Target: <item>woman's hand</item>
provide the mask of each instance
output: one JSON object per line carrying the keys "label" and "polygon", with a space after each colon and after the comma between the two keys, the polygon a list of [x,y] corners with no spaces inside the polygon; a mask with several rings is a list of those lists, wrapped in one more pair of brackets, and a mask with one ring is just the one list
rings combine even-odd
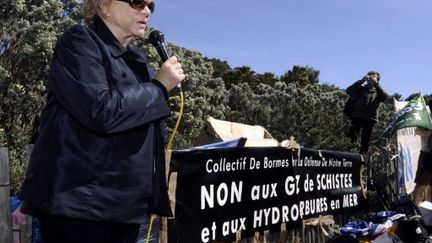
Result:
{"label": "woman's hand", "polygon": [[159,70],[158,74],[156,75],[155,79],[162,83],[162,84],[167,90],[169,92],[185,79],[185,75],[180,63],[177,58],[178,57],[173,56],[168,59],[168,60],[164,62]]}

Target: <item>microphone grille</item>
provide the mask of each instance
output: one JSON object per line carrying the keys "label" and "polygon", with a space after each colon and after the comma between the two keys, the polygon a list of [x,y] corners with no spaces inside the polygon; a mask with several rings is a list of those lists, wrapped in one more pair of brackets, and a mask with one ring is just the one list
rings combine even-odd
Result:
{"label": "microphone grille", "polygon": [[149,35],[149,39],[150,43],[154,46],[158,46],[159,44],[164,42],[164,36],[162,32],[158,30],[153,30]]}

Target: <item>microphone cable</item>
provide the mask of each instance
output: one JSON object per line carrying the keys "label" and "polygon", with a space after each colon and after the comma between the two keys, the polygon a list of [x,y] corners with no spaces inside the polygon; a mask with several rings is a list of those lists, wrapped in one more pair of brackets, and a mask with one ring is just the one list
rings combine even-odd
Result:
{"label": "microphone cable", "polygon": [[180,107],[179,114],[177,119],[176,124],[172,133],[168,141],[165,152],[165,160],[167,160],[169,155],[169,151],[171,150],[172,144],[174,140],[176,134],[182,117],[183,116],[184,104],[184,94],[181,85],[178,86],[179,91],[180,103]]}
{"label": "microphone cable", "polygon": [[[178,117],[174,128],[171,134],[166,147],[165,152],[165,163],[169,158],[170,153],[173,142],[178,129],[183,115],[184,105],[184,94],[181,85],[178,86],[179,91],[180,103],[180,108]],[[149,243],[150,236],[152,231],[153,222],[157,215],[153,214],[151,214],[150,222],[149,224],[149,228],[147,232],[146,243]]]}

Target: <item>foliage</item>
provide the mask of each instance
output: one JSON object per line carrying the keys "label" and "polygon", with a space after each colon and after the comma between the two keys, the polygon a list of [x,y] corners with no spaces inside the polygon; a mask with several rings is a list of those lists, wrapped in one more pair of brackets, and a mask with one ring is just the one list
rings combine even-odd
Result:
{"label": "foliage", "polygon": [[236,67],[233,69],[229,70],[222,75],[224,76],[221,77],[224,81],[227,88],[230,88],[232,84],[233,85],[237,85],[241,83],[246,83],[252,86],[257,85],[258,81],[256,74],[249,66],[242,66],[240,67]]}
{"label": "foliage", "polygon": [[410,95],[404,100],[408,101],[412,100],[412,99],[417,97],[417,96],[421,94],[422,93],[415,93]]}
{"label": "foliage", "polygon": [[254,93],[252,89],[245,83],[233,86],[230,92],[230,105],[232,110],[230,119],[248,124],[258,124],[263,126],[268,129],[273,136],[280,141],[288,138],[293,135],[297,142],[305,146],[324,149],[347,150],[352,148],[345,137],[344,133],[348,126],[348,122],[343,116],[341,111],[344,101],[348,96],[341,90],[324,91],[318,84],[307,85],[303,88],[297,88],[295,83],[288,84],[280,81],[271,86],[264,84],[259,85]]}
{"label": "foliage", "polygon": [[319,72],[318,70],[314,70],[312,67],[295,65],[292,70],[290,70],[283,75],[282,74],[281,81],[288,83],[295,83],[300,87],[304,86],[308,84],[315,84],[319,83]]}
{"label": "foliage", "polygon": [[214,58],[210,58],[204,57],[204,60],[212,63],[212,64],[214,71],[212,76],[215,77],[222,77],[225,73],[231,69],[231,68],[227,62]]}
{"label": "foliage", "polygon": [[0,106],[0,130],[4,132],[3,138],[0,142],[9,148],[12,174],[11,178],[14,193],[23,179],[26,160],[26,145],[33,142],[37,131],[39,115],[44,104],[46,92],[46,84],[49,67],[49,63],[57,37],[63,32],[65,28],[75,22],[71,17],[78,17],[79,6],[77,1],[67,1],[67,5],[55,0],[41,1],[7,0],[2,2],[1,7],[0,27],[2,31],[0,39],[0,98],[2,102]]}
{"label": "foliage", "polygon": [[396,93],[392,95],[394,99],[398,100],[399,101],[403,100],[402,99],[402,95],[398,93]]}

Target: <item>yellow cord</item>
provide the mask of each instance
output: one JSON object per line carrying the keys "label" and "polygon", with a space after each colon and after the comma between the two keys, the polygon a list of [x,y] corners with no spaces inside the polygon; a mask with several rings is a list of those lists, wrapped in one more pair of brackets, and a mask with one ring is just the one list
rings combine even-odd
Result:
{"label": "yellow cord", "polygon": [[[177,119],[175,127],[169,139],[165,152],[165,158],[167,159],[175,136],[177,132],[181,119],[183,115],[184,103],[184,95],[181,86],[179,87],[180,103],[181,101],[179,115]],[[156,215],[154,214],[152,214],[150,219],[149,228],[147,234],[146,243],[149,243],[149,239],[151,234],[153,221],[156,217]]]}
{"label": "yellow cord", "polygon": [[147,243],[149,242],[149,240],[152,230],[152,226],[154,219],[156,216],[155,214],[152,214],[150,219],[149,228],[147,233],[146,242]]}
{"label": "yellow cord", "polygon": [[183,114],[184,104],[184,95],[182,90],[180,86],[179,90],[180,100],[181,103],[180,106],[179,116],[178,116],[176,124],[174,129],[169,139],[166,149],[166,153],[170,153],[169,152],[171,149],[172,144],[175,136],[177,132],[181,119]]}

